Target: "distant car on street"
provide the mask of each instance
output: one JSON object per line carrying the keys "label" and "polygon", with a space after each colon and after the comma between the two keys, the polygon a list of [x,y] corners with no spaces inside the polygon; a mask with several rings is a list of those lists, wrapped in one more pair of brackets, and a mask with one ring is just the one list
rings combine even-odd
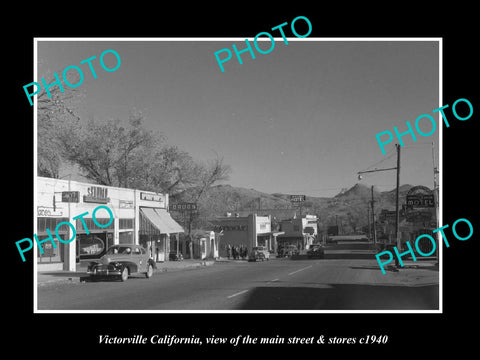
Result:
{"label": "distant car on street", "polygon": [[265,260],[269,260],[270,254],[268,250],[266,248],[262,246],[257,246],[259,247],[253,247],[252,250],[249,255],[248,260],[249,261],[255,261],[259,260],[263,261]]}
{"label": "distant car on street", "polygon": [[308,250],[307,251],[307,256],[310,258],[320,258],[320,259],[324,258],[324,249],[322,245],[318,244],[312,244]]}
{"label": "distant car on street", "polygon": [[97,261],[91,262],[87,268],[87,274],[89,274],[91,278],[106,276],[113,276],[117,277],[122,281],[126,281],[131,274],[140,273],[144,273],[147,278],[151,277],[156,266],[155,262],[149,256],[147,252],[142,246],[134,244],[121,244],[111,246],[104,255]]}

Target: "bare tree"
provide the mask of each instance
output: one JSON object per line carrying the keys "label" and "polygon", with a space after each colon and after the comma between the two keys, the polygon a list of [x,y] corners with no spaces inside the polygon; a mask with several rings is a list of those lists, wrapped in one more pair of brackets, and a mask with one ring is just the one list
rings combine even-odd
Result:
{"label": "bare tree", "polygon": [[67,122],[78,119],[75,108],[75,102],[79,97],[78,91],[74,88],[64,88],[63,93],[57,85],[49,89],[51,97],[44,91],[38,94],[36,99],[37,103],[37,172],[39,176],[58,178],[60,166],[62,162],[58,141],[58,132],[63,126]]}
{"label": "bare tree", "polygon": [[191,155],[175,146],[165,144],[165,137],[158,133],[149,131],[142,126],[142,114],[135,114],[130,117],[127,127],[122,126],[119,121],[110,120],[101,123],[91,119],[85,123],[79,121],[72,121],[57,132],[57,140],[62,151],[62,156],[70,162],[77,165],[86,177],[100,184],[113,186],[128,187],[167,193],[174,199],[183,199],[196,202],[213,184],[227,179],[230,172],[230,167],[224,164],[222,159],[218,157],[205,163],[193,159]]}
{"label": "bare tree", "polygon": [[197,167],[199,176],[198,181],[198,185],[194,189],[193,194],[194,201],[198,201],[205,193],[209,188],[218,182],[228,180],[231,172],[231,166],[224,164],[223,158],[217,157],[213,159],[208,161],[204,164],[199,164]]}
{"label": "bare tree", "polygon": [[79,120],[71,123],[56,134],[64,158],[70,162],[77,165],[86,177],[100,184],[113,186],[128,187],[135,183],[138,176],[139,159],[147,151],[162,139],[161,135],[150,132],[143,128],[141,116],[131,116],[126,127],[122,126],[119,120],[110,120],[103,122],[98,122],[91,118],[85,123]]}

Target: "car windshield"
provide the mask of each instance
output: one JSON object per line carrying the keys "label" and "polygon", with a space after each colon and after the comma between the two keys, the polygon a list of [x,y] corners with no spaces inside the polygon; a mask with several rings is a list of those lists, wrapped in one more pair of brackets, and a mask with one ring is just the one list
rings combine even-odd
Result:
{"label": "car windshield", "polygon": [[109,248],[106,254],[108,255],[123,254],[129,254],[132,252],[132,248],[129,246],[114,246],[110,248]]}

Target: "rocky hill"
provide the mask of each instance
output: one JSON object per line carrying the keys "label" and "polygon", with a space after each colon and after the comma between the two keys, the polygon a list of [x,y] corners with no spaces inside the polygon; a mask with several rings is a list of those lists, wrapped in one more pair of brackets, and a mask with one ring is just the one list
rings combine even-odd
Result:
{"label": "rocky hill", "polygon": [[[200,222],[204,223],[211,219],[229,212],[244,215],[251,212],[255,212],[259,214],[272,214],[278,220],[291,217],[300,213],[299,205],[292,205],[289,194],[282,194],[278,193],[268,194],[252,189],[239,188],[228,185],[219,185],[211,188],[199,203]],[[326,226],[340,224],[343,233],[350,233],[362,231],[368,224],[367,213],[371,198],[371,188],[363,184],[357,183],[352,188],[344,190],[332,198],[307,196],[302,205],[302,214],[315,214],[319,217],[321,225]],[[395,210],[395,190],[381,192],[374,188],[373,194],[375,202],[375,211],[378,215],[382,209]],[[401,185],[400,190],[400,204],[404,203],[406,194],[413,185]]]}

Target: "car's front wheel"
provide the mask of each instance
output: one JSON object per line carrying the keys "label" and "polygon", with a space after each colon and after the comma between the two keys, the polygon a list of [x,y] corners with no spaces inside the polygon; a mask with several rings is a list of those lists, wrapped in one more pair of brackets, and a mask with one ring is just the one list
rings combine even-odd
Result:
{"label": "car's front wheel", "polygon": [[126,267],[124,267],[123,271],[122,269],[121,277],[121,281],[124,282],[128,279],[128,268]]}
{"label": "car's front wheel", "polygon": [[147,272],[145,273],[146,277],[147,278],[151,278],[153,275],[153,268],[151,264],[149,264],[147,268]]}

